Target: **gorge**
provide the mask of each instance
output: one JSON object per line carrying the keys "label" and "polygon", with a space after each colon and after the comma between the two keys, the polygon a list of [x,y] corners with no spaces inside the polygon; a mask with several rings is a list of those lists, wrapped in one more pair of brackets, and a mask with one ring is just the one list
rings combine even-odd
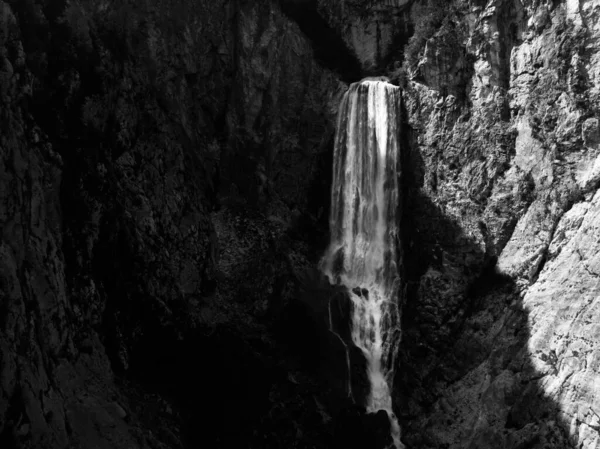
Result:
{"label": "gorge", "polygon": [[379,449],[403,446],[407,449],[594,449],[600,447],[600,327],[598,319],[600,280],[600,0],[0,0],[0,448],[125,448]]}

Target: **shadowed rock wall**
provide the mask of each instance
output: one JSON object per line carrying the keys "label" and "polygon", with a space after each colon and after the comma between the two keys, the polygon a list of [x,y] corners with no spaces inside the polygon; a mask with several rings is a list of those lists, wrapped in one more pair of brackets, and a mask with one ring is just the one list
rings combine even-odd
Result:
{"label": "shadowed rock wall", "polygon": [[[211,217],[221,190],[230,203],[275,204],[276,224],[289,218],[294,207],[306,210],[312,182],[322,168],[320,156],[328,146],[340,85],[335,76],[313,62],[312,49],[296,25],[284,17],[273,2],[94,2],[90,1],[30,0],[0,2],[0,106],[2,132],[0,151],[0,442],[1,447],[177,447],[194,443],[188,437],[207,408],[214,413],[200,437],[209,448],[246,443],[280,429],[271,444],[287,446],[276,438],[296,438],[294,423],[273,424],[276,413],[264,416],[255,412],[279,404],[269,390],[275,350],[239,344],[264,337],[264,332],[239,331],[248,316],[227,305],[227,273],[219,264],[229,242],[220,242]],[[224,416],[236,409],[238,440],[218,440],[229,433]],[[285,374],[280,376],[280,397],[295,398]],[[320,197],[310,203],[316,213],[325,205]],[[223,283],[223,296],[214,296],[217,283]],[[223,392],[219,395],[205,395],[206,389]],[[194,371],[199,359],[205,369]],[[254,385],[247,386],[237,372]],[[204,410],[196,410],[202,397]]]}

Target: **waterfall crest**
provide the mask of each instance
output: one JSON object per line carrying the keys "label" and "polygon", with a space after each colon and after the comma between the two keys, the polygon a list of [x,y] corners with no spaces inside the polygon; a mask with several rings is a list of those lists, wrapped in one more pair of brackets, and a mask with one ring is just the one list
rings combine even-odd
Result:
{"label": "waterfall crest", "polygon": [[399,278],[397,264],[399,245],[398,219],[399,213],[399,164],[399,121],[400,89],[384,81],[367,79],[351,85],[340,106],[335,142],[330,227],[331,236],[329,246],[321,262],[321,269],[332,282],[347,287],[352,303],[352,341],[365,355],[371,389],[365,405],[369,413],[384,409],[390,418],[395,447],[401,449],[399,425],[392,410],[391,387],[393,383],[394,365],[400,338],[398,299]]}

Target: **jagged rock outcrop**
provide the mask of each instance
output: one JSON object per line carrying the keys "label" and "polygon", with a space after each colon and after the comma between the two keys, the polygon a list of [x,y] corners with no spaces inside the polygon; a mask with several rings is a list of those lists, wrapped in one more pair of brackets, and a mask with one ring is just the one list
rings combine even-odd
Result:
{"label": "jagged rock outcrop", "polygon": [[[488,2],[462,2],[458,14],[442,23],[421,49],[405,90],[404,101],[408,115],[406,163],[412,167],[407,184],[405,227],[407,258],[416,265],[407,269],[409,288],[404,312],[403,361],[404,378],[396,387],[405,391],[397,403],[405,418],[404,436],[411,447],[434,448],[598,447],[597,386],[598,333],[593,318],[600,286],[597,282],[597,227],[594,222],[597,207],[596,138],[598,87],[597,25],[600,15],[598,2],[550,2],[501,0]],[[460,47],[449,53],[443,43],[449,33]],[[416,22],[420,10],[416,5],[413,12]]]}

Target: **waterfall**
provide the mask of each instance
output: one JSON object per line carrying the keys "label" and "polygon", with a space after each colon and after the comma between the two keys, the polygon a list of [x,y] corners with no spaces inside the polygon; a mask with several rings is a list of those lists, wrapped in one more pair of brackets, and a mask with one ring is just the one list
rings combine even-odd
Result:
{"label": "waterfall", "polygon": [[352,341],[363,353],[366,358],[370,389],[366,405],[369,414],[384,409],[390,418],[395,447],[401,449],[399,425],[392,409],[391,388],[393,383],[394,365],[400,338],[398,299],[399,278],[397,264],[399,247],[398,218],[399,198],[398,179],[399,131],[398,124],[400,97],[400,89],[384,81],[367,79],[351,85],[340,106],[335,142],[330,227],[331,237],[329,246],[321,262],[321,268],[331,282],[345,286],[352,301]]}

